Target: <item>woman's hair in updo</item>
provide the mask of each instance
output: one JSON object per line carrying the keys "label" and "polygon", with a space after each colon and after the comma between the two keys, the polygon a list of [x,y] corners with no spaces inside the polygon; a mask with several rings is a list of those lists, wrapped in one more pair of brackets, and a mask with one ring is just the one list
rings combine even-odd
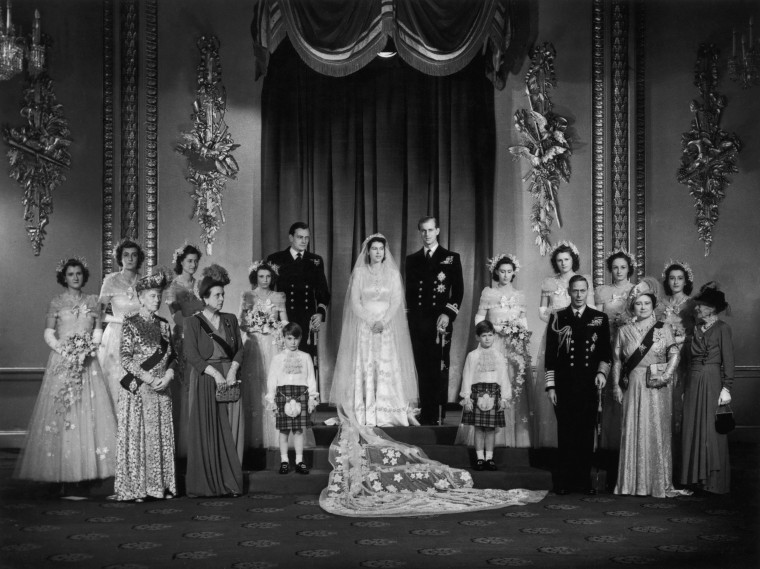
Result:
{"label": "woman's hair in updo", "polygon": [[570,246],[565,245],[561,245],[552,252],[551,259],[551,263],[552,267],[556,273],[560,273],[559,268],[556,261],[557,257],[560,253],[567,253],[571,255],[572,261],[572,269],[574,272],[579,270],[580,264],[580,260],[579,255],[574,252]]}
{"label": "woman's hair in updo", "polygon": [[513,272],[512,279],[509,281],[512,282],[516,276],[516,266],[514,261],[509,257],[504,257],[498,260],[491,273],[493,281],[498,281],[499,278],[497,273],[501,265],[508,264],[512,266]]}
{"label": "woman's hair in updo", "polygon": [[[371,264],[370,253],[370,249],[373,243],[377,242],[382,244],[385,250],[387,246],[387,242],[385,238],[381,236],[372,236],[368,241],[366,247],[366,260],[367,264]],[[385,259],[385,251],[384,253],[383,262]]]}
{"label": "woman's hair in updo", "polygon": [[198,262],[201,260],[202,254],[200,250],[193,245],[187,244],[181,248],[181,252],[176,257],[175,264],[173,270],[176,275],[181,275],[183,271],[182,263],[188,255],[193,254],[197,255]]}
{"label": "woman's hair in updo", "polygon": [[619,251],[609,256],[606,260],[606,265],[609,272],[611,273],[612,271],[613,262],[617,259],[623,259],[627,262],[628,268],[627,277],[629,278],[633,275],[634,271],[633,262],[630,256],[623,252]]}
{"label": "woman's hair in updo", "polygon": [[66,278],[66,273],[69,267],[74,267],[79,266],[82,270],[82,286],[84,287],[88,281],[89,277],[89,270],[81,260],[74,258],[69,258],[56,272],[56,279],[59,284],[65,288],[67,287]]}
{"label": "woman's hair in updo", "polygon": [[136,268],[138,271],[141,267],[145,259],[145,254],[140,245],[133,241],[125,238],[124,240],[120,241],[115,250],[115,259],[119,267],[123,266],[122,256],[125,249],[136,249],[138,252],[138,260]]}
{"label": "woman's hair in updo", "polygon": [[249,283],[253,286],[257,286],[258,282],[258,275],[259,271],[264,270],[269,271],[271,276],[270,285],[270,290],[276,290],[276,284],[278,277],[277,273],[271,266],[271,265],[263,261],[255,270],[250,271],[248,277]]}
{"label": "woman's hair in updo", "polygon": [[666,296],[672,296],[673,292],[669,284],[669,279],[671,271],[676,270],[681,270],[684,276],[685,282],[683,291],[688,297],[693,291],[694,283],[690,280],[688,271],[682,266],[678,264],[671,264],[665,271],[665,276],[663,280],[663,286]]}

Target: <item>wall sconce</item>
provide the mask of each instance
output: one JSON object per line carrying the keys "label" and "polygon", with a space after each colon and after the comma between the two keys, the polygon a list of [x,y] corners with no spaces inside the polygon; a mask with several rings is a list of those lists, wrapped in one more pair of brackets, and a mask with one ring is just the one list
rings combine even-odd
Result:
{"label": "wall sconce", "polygon": [[753,17],[749,18],[749,41],[747,45],[747,39],[743,33],[741,36],[741,54],[737,53],[737,33],[735,28],[733,29],[732,40],[732,55],[728,61],[729,78],[733,81],[737,82],[745,89],[760,84],[760,70],[757,68],[760,63],[760,48],[755,41],[753,30]]}
{"label": "wall sconce", "polygon": [[44,70],[45,62],[45,48],[41,40],[41,27],[39,10],[35,10],[33,27],[30,39],[32,44],[27,46],[27,39],[23,37],[20,25],[18,29],[18,35],[16,35],[16,27],[12,22],[12,2],[8,0],[6,4],[5,20],[2,16],[2,9],[0,5],[0,80],[8,80],[23,70],[23,62],[26,57],[28,70],[31,76],[36,76]]}

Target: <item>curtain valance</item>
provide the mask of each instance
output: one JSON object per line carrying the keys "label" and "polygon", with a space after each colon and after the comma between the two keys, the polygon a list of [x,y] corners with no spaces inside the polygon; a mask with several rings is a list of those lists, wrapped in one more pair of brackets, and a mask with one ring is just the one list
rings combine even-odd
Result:
{"label": "curtain valance", "polygon": [[266,74],[270,56],[286,35],[306,65],[319,73],[336,77],[346,76],[366,66],[385,45],[388,38],[392,39],[399,56],[412,67],[428,75],[443,76],[452,74],[464,68],[481,49],[487,52],[485,73],[499,90],[505,86],[507,72],[504,59],[512,34],[509,0],[256,0],[253,21],[251,26],[256,64],[256,79]]}

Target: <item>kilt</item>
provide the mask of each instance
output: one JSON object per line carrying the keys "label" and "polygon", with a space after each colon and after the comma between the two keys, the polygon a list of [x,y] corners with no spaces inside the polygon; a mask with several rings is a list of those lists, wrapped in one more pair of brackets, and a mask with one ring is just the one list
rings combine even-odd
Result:
{"label": "kilt", "polygon": [[[477,383],[472,385],[471,395],[470,396],[473,402],[473,410],[470,412],[464,411],[462,415],[462,424],[473,425],[477,427],[486,428],[505,427],[506,424],[504,412],[498,410],[501,395],[500,386],[495,383]],[[494,399],[494,407],[489,411],[483,411],[478,408],[477,403],[478,396],[485,393],[491,395]]]}
{"label": "kilt", "polygon": [[[307,386],[299,385],[286,385],[277,387],[275,398],[275,403],[277,407],[276,418],[276,430],[302,430],[311,426],[308,410],[308,402],[309,396]],[[301,413],[295,417],[291,417],[286,414],[284,409],[287,402],[293,399],[297,400],[301,405]]]}

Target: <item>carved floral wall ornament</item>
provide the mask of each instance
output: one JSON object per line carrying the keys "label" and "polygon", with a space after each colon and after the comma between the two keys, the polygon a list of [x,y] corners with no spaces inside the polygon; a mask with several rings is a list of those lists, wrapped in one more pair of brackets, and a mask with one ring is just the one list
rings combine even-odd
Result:
{"label": "carved floral wall ornament", "polygon": [[66,179],[64,173],[70,166],[71,160],[69,149],[71,143],[68,122],[63,114],[63,107],[57,101],[53,88],[53,82],[45,70],[30,76],[25,87],[23,103],[20,113],[28,123],[19,128],[3,127],[3,136],[10,148],[7,152],[9,163],[9,176],[18,182],[23,190],[24,219],[27,233],[31,241],[35,257],[39,255],[53,208],[53,192]]}
{"label": "carved floral wall ornament", "polygon": [[224,119],[226,108],[226,92],[221,82],[221,68],[219,56],[219,40],[214,36],[202,36],[197,43],[202,56],[197,71],[197,97],[193,104],[193,129],[182,134],[183,142],[176,147],[177,151],[187,157],[189,174],[186,178],[192,185],[192,197],[195,206],[191,217],[196,217],[202,229],[201,239],[206,246],[207,253],[211,255],[215,234],[225,220],[222,204],[223,194],[227,179],[235,179],[240,168],[231,153],[240,146],[234,143]]}
{"label": "carved floral wall ornament", "polygon": [[719,218],[719,205],[725,197],[725,190],[730,183],[729,174],[738,172],[736,165],[737,156],[742,147],[742,143],[734,133],[729,134],[720,128],[722,113],[727,103],[727,98],[717,92],[719,77],[718,65],[719,61],[719,51],[714,44],[700,44],[695,70],[695,85],[699,90],[703,101],[691,100],[690,109],[694,114],[689,131],[682,134],[682,148],[681,165],[676,173],[678,182],[687,185],[695,201],[696,222],[699,239],[705,243],[705,256],[709,255],[713,239],[712,231]]}
{"label": "carved floral wall ornament", "polygon": [[530,163],[530,171],[522,179],[528,182],[528,190],[534,199],[530,219],[532,230],[536,234],[535,243],[539,247],[541,255],[546,255],[551,248],[549,237],[554,219],[561,228],[557,194],[560,181],[568,182],[571,173],[569,160],[571,149],[569,140],[565,135],[568,123],[566,119],[552,112],[553,105],[549,97],[549,89],[556,86],[554,63],[556,52],[551,43],[544,43],[531,50],[531,64],[525,78],[526,90],[531,109],[520,109],[514,114],[515,126],[522,136],[523,144],[510,147],[510,152],[516,157],[522,157]]}

